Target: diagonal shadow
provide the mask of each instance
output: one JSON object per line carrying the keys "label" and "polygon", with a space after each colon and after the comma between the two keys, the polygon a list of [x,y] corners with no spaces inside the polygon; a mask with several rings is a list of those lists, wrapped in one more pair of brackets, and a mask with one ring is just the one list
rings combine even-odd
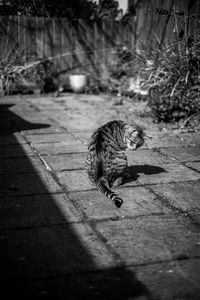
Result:
{"label": "diagonal shadow", "polygon": [[[84,235],[83,225],[78,219],[74,221],[67,218],[66,213],[70,216],[70,212],[62,210],[58,204],[60,197],[64,194],[55,187],[51,187],[52,182],[48,181],[50,186],[48,186],[42,181],[40,172],[36,170],[26,153],[15,137],[14,132],[33,129],[46,128],[49,124],[34,124],[26,121],[9,110],[10,105],[0,105],[0,125],[1,131],[0,142],[7,140],[12,144],[0,144],[0,165],[4,167],[0,167],[0,267],[0,278],[2,286],[1,292],[5,291],[7,296],[18,296],[22,299],[38,299],[54,295],[56,299],[103,299],[133,299],[138,296],[146,295],[147,299],[151,299],[145,287],[136,277],[133,272],[122,268],[118,269],[112,268],[98,269],[91,255],[74,228],[79,228],[80,234]],[[11,157],[7,149],[15,144],[13,152]],[[4,164],[11,166],[8,170]],[[66,195],[64,201],[68,201]]]}
{"label": "diagonal shadow", "polygon": [[37,129],[50,127],[50,125],[46,124],[37,124],[31,123],[25,120],[16,114],[11,111],[10,112],[10,108],[14,106],[13,104],[3,104],[5,105],[0,105],[0,133],[1,135],[5,135],[9,134],[12,135],[12,133],[27,130],[32,130]]}

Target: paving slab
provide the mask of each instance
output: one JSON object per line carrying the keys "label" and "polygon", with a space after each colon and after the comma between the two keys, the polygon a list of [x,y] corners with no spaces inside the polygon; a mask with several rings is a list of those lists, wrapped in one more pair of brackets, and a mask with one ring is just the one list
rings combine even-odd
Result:
{"label": "paving slab", "polygon": [[[17,103],[15,102],[19,102],[19,99],[21,102],[21,95],[12,95],[12,97],[5,96],[1,96],[1,104],[13,104],[13,105]],[[24,102],[23,100],[22,98],[22,102]]]}
{"label": "paving slab", "polygon": [[156,134],[152,139],[148,139],[146,140],[141,148],[150,148],[148,149],[157,148],[169,148],[173,147],[177,148],[178,147],[182,147],[184,146],[184,142],[177,137],[172,135],[172,136],[168,137],[170,136],[157,135],[157,131]]}
{"label": "paving slab", "polygon": [[67,129],[72,132],[77,131],[84,131],[92,130],[92,132],[97,128],[99,127],[99,123],[98,125],[95,121],[89,120],[91,119],[81,116],[82,117],[78,116],[77,117],[69,121],[65,120],[62,120],[59,122],[63,124],[61,125]]}
{"label": "paving slab", "polygon": [[[87,155],[87,153],[76,153],[74,154],[60,155],[56,157],[49,157],[45,158],[46,161],[53,169],[58,170],[73,169],[77,169],[84,168],[85,162]],[[146,164],[150,165],[153,164],[157,164],[159,167],[160,164],[171,163],[172,161],[173,160],[169,159],[162,155],[152,150],[143,150],[139,151],[127,151],[128,163],[129,166],[136,165],[141,164]]]}
{"label": "paving slab", "polygon": [[189,162],[185,164],[186,166],[196,171],[200,172],[200,161],[196,162]]}
{"label": "paving slab", "polygon": [[184,162],[200,160],[200,147],[183,147],[179,148],[173,148],[161,149],[161,153],[168,156],[169,157],[180,162]]}
{"label": "paving slab", "polygon": [[34,109],[25,111],[23,108],[17,109],[17,106],[14,106],[15,110],[14,109],[8,110],[12,112],[14,119],[17,118],[17,119],[14,124],[16,124],[19,131],[26,131],[26,130],[42,128],[49,127],[50,123],[51,125],[52,123],[47,116],[46,118],[45,115],[39,111],[35,111]]}
{"label": "paving slab", "polygon": [[193,146],[200,147],[200,136],[199,131],[195,131],[197,132],[187,132],[183,134],[182,135],[182,139],[184,142],[186,146]]}
{"label": "paving slab", "polygon": [[88,131],[71,131],[72,134],[80,140],[86,145],[88,145],[89,140],[93,132],[92,130]]}
{"label": "paving slab", "polygon": [[87,154],[85,153],[71,153],[67,154],[52,156],[45,156],[44,159],[45,161],[50,167],[53,171],[60,171],[76,169],[83,169],[85,164]]}
{"label": "paving slab", "polygon": [[132,181],[132,182],[126,184],[126,185],[145,184],[155,184],[171,182],[189,181],[196,180],[200,179],[200,177],[198,173],[194,171],[189,169],[186,167],[179,164],[173,163],[167,163],[169,164],[157,165],[140,165],[131,167],[131,171],[136,172],[139,176],[136,181]]}
{"label": "paving slab", "polygon": [[48,122],[48,126],[46,127],[41,128],[37,129],[28,130],[22,131],[21,132],[24,136],[28,135],[43,134],[47,134],[51,133],[49,134],[58,133],[63,133],[67,131],[57,126],[49,124],[49,120],[46,122]]}
{"label": "paving slab", "polygon": [[132,264],[136,265],[153,263],[167,260],[180,259],[186,257],[200,257],[200,234],[196,227],[192,225],[188,219],[170,214],[171,215],[154,216],[142,217],[129,220],[128,219],[112,221],[110,220],[96,224],[97,228],[105,238],[107,242],[120,256],[126,264]]}
{"label": "paving slab", "polygon": [[146,266],[139,268],[130,268],[129,270],[135,273],[138,279],[146,288],[149,292],[153,299],[166,300],[178,299],[185,300],[191,299],[194,300],[198,300],[200,293],[199,279],[200,269],[200,259],[190,259],[188,260],[178,261],[174,261],[167,263],[158,264]]}
{"label": "paving slab", "polygon": [[151,164],[156,165],[156,163],[158,167],[162,164],[172,163],[172,160],[164,155],[160,154],[159,152],[152,149],[140,149],[136,151],[128,151],[126,152],[128,159],[128,164],[129,166],[138,164],[142,165],[146,164],[151,165]]}
{"label": "paving slab", "polygon": [[4,134],[0,136],[0,147],[3,146],[18,144],[23,144],[27,143],[22,135],[18,132],[13,132],[15,133],[4,135]]}
{"label": "paving slab", "polygon": [[21,144],[8,145],[0,146],[0,158],[11,158],[24,157],[28,157],[35,156],[35,154],[32,150],[30,146],[27,144],[22,143],[24,144],[19,143]]}
{"label": "paving slab", "polygon": [[157,199],[155,195],[143,187],[136,187],[132,188],[125,188],[118,191],[120,196],[123,198],[124,202],[120,209],[116,208],[116,207],[109,198],[106,197],[97,190],[93,191],[71,192],[72,196],[77,202],[81,207],[81,208],[87,215],[90,219],[100,220],[108,218],[115,220],[120,218],[133,217],[143,215],[156,214],[160,214],[169,213],[170,209],[166,207]]}
{"label": "paving slab", "polygon": [[92,184],[89,179],[86,170],[73,170],[69,171],[65,171],[57,173],[56,175],[59,181],[67,190],[72,191],[81,191],[85,190],[96,189],[95,185]]}
{"label": "paving slab", "polygon": [[[133,179],[130,179],[130,181],[123,186],[151,185],[154,184],[173,182],[185,181],[196,180],[200,179],[200,174],[183,166],[179,164],[172,163],[174,164],[168,164],[164,164],[159,166],[155,165],[138,165],[130,166],[129,170],[133,175]],[[73,170],[69,171],[64,171],[57,174],[60,181],[65,187],[71,191],[77,191],[94,189],[95,187],[90,181],[87,174],[86,170]],[[137,181],[135,174],[138,176]]]}
{"label": "paving slab", "polygon": [[62,123],[62,126],[67,128],[68,130],[77,131],[87,131],[92,129],[93,130],[100,126],[99,125],[95,120],[92,120],[86,116],[83,115],[80,111],[76,111],[72,110],[68,111],[66,109],[66,112],[62,113],[58,112],[56,116],[56,111],[48,112],[48,116],[50,117],[60,124]]}
{"label": "paving slab", "polygon": [[23,156],[25,157],[7,158],[0,158],[0,175],[11,174],[29,173],[33,173],[37,171],[42,171],[44,168],[39,158],[35,156],[31,156],[27,157]]}
{"label": "paving slab", "polygon": [[200,181],[196,181],[198,182],[180,182],[167,184],[157,185],[151,186],[151,189],[155,192],[162,197],[165,197],[170,204],[172,206],[176,208],[180,209],[184,211],[191,211],[200,210]]}
{"label": "paving slab", "polygon": [[54,155],[70,153],[76,153],[85,152],[87,151],[87,147],[81,142],[77,140],[69,143],[65,141],[66,142],[56,143],[44,143],[34,144],[34,147],[37,152],[42,155]]}
{"label": "paving slab", "polygon": [[[199,191],[200,173],[199,165],[200,161],[199,132],[184,134],[179,132],[163,130],[149,118],[142,118],[137,115],[137,106],[142,103],[130,100],[124,100],[123,105],[116,105],[116,98],[103,95],[62,94],[60,97],[48,96],[1,97],[1,104],[5,104],[1,128],[5,129],[4,136],[0,138],[0,200],[0,278],[8,296],[9,292],[22,299],[38,299],[52,296],[57,299],[79,299],[83,297],[89,299],[133,299],[137,300],[168,299],[199,299],[200,221]],[[153,138],[146,140],[144,145],[137,151],[128,152],[129,171],[134,176],[125,184],[114,190],[125,199],[123,205],[119,210],[92,185],[84,168],[88,141],[94,129],[113,119],[121,119],[129,122],[136,121]],[[46,169],[44,162],[52,169],[53,173]],[[43,161],[38,158],[37,154],[41,156]],[[62,190],[58,180],[63,186]]]}
{"label": "paving slab", "polygon": [[1,199],[0,210],[0,226],[1,230],[9,229],[10,230],[12,229],[32,227],[46,226],[54,224],[61,224],[73,222],[80,222],[81,218],[80,216],[65,194],[53,194],[49,195],[34,195],[30,196],[8,197]]}
{"label": "paving slab", "polygon": [[42,113],[48,117],[51,113],[55,111],[56,112],[65,113],[65,107],[57,105],[59,104],[57,103],[56,103],[54,98],[53,97],[49,97],[49,99],[45,98],[47,99],[41,99],[41,102],[34,105],[42,112]]}
{"label": "paving slab", "polygon": [[73,143],[77,141],[75,137],[68,133],[49,133],[45,134],[42,134],[26,135],[26,139],[30,142],[34,144],[37,143],[59,143],[64,142],[67,144]]}
{"label": "paving slab", "polygon": [[[55,101],[56,99],[55,97],[50,94],[45,95],[43,94],[44,95],[39,95],[31,97],[28,97],[28,99],[26,99],[31,106],[36,107],[44,108],[45,111],[46,109],[46,107],[52,107],[53,109],[57,108],[58,110],[58,105],[54,105],[57,103]],[[61,98],[57,98],[58,99],[60,99]]]}
{"label": "paving slab", "polygon": [[189,212],[188,215],[193,221],[195,223],[199,225],[200,225],[200,212],[198,211],[194,211],[196,212]]}
{"label": "paving slab", "polygon": [[58,125],[65,122],[69,122],[72,118],[73,113],[71,109],[69,110],[68,108],[58,107],[57,109],[49,110],[48,111],[48,107],[44,108],[42,108],[42,111],[43,113],[46,118],[52,120],[52,122]]}
{"label": "paving slab", "polygon": [[16,175],[18,176],[13,176],[12,174],[8,174],[4,176],[1,176],[0,189],[0,197],[15,196],[38,194],[54,193],[58,192],[62,192],[61,188],[59,186],[48,172],[42,171],[44,172],[21,174]]}
{"label": "paving slab", "polygon": [[22,279],[47,278],[53,276],[60,276],[66,274],[70,274],[83,272],[99,269],[114,267],[116,264],[112,255],[107,248],[98,238],[87,224],[72,223],[70,224],[63,224],[29,229],[2,231],[1,233],[0,246],[0,267],[1,269],[0,278],[8,278],[12,281],[17,278],[18,280]]}
{"label": "paving slab", "polygon": [[137,300],[150,300],[151,298],[147,289],[137,278],[134,273],[126,269],[113,269],[111,268],[95,272],[87,272],[75,275],[76,276],[71,275],[66,277],[44,279],[28,283],[15,283],[12,287],[12,291],[15,291],[14,295],[20,295],[29,299],[31,295],[36,299],[52,297],[56,299],[68,299],[72,300],[85,298],[83,299],[112,300],[132,299]]}

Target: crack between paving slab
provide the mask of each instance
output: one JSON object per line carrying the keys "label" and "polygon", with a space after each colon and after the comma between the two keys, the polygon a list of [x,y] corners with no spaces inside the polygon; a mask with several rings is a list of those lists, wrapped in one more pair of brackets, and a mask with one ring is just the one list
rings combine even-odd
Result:
{"label": "crack between paving slab", "polygon": [[61,188],[63,190],[70,200],[72,204],[78,211],[82,216],[84,222],[90,226],[98,238],[106,247],[113,256],[118,266],[123,266],[124,264],[123,260],[120,255],[116,253],[112,247],[107,243],[107,239],[98,231],[95,225],[96,221],[95,223],[93,219],[92,221],[82,209],[77,201],[71,194],[59,181],[59,180],[54,172],[51,172],[51,174],[54,179]]}
{"label": "crack between paving slab", "polygon": [[111,246],[107,243],[107,239],[97,230],[95,226],[95,222],[89,218],[85,212],[82,209],[76,200],[67,189],[67,188],[62,185],[56,175],[56,174],[50,167],[37,151],[32,144],[28,141],[27,142],[30,146],[32,150],[41,161],[54,180],[58,185],[61,189],[66,195],[75,209],[79,212],[82,217],[82,221],[89,225],[98,238],[104,245],[107,249],[112,255],[116,262],[118,266],[123,266],[125,263],[119,254],[117,254]]}
{"label": "crack between paving slab", "polygon": [[[54,123],[56,124],[58,128],[62,129],[65,131],[62,133],[66,132],[71,134],[68,130],[68,129],[62,126],[61,127],[57,121],[56,123],[56,120],[52,118],[46,117],[46,114],[45,116],[47,119],[48,120],[54,124]],[[35,111],[36,112],[40,112],[42,115],[43,113],[41,109],[40,109],[35,105],[29,102],[29,106],[30,104],[31,106]],[[57,132],[60,133],[62,132]],[[46,134],[45,132],[44,134]]]}
{"label": "crack between paving slab", "polygon": [[[81,139],[79,138],[70,131],[65,127],[59,124],[55,119],[51,118],[48,117],[48,121],[49,120],[57,125],[57,127],[72,135],[74,137],[85,145],[88,144],[86,143]],[[41,110],[34,106],[32,106],[36,109],[35,110],[40,112]],[[71,108],[71,110],[76,112],[76,109]],[[89,117],[87,115],[81,114],[82,115],[85,117]],[[62,108],[63,106],[58,103]],[[88,118],[89,119],[93,121],[92,119]],[[100,123],[99,124],[100,126]]]}
{"label": "crack between paving slab", "polygon": [[69,155],[74,154],[86,154],[86,152],[85,151],[81,151],[79,152],[66,152],[54,153],[50,154],[42,153],[42,156],[46,156],[44,157],[49,156],[47,157],[51,156],[55,156],[66,155],[71,154]]}
{"label": "crack between paving slab", "polygon": [[45,228],[61,226],[65,226],[71,224],[82,224],[82,222],[80,221],[63,221],[65,222],[52,223],[50,224],[38,223],[38,225],[23,226],[7,227],[1,227],[1,234],[2,232],[19,231],[28,230],[40,228]]}
{"label": "crack between paving slab", "polygon": [[118,221],[129,220],[133,220],[141,218],[145,218],[155,216],[164,216],[171,215],[168,213],[159,212],[155,213],[141,214],[140,214],[132,216],[125,216],[119,217],[121,216],[116,215],[112,217],[104,217],[100,219],[96,218],[91,218],[91,221],[94,221],[96,225],[97,222],[98,223],[102,223],[107,221],[111,221],[113,222]]}
{"label": "crack between paving slab", "polygon": [[176,256],[175,256],[170,259],[166,259],[160,260],[151,261],[143,263],[128,263],[124,266],[127,268],[134,267],[142,267],[151,266],[159,264],[163,264],[167,263],[176,262],[192,260],[196,259],[200,260],[200,256],[196,255],[194,255],[190,257],[186,254],[180,254]]}
{"label": "crack between paving slab", "polygon": [[163,196],[162,196],[153,190],[150,186],[146,186],[147,190],[151,193],[153,193],[160,202],[166,207],[171,209],[174,213],[179,215],[184,216],[184,217],[189,219],[192,225],[194,225],[199,231],[199,224],[190,214],[191,212],[186,211],[180,208],[178,208],[170,204],[167,197]]}
{"label": "crack between paving slab", "polygon": [[[44,135],[49,134],[47,135],[65,134],[66,132],[61,131],[63,132],[41,132],[37,133],[39,132],[27,133],[27,135],[25,131],[25,133],[21,131],[20,133],[21,133],[23,137],[30,136],[40,135]],[[50,141],[49,143],[51,143]]]}
{"label": "crack between paving slab", "polygon": [[187,168],[192,170],[193,171],[194,171],[200,174],[200,171],[190,166],[187,166],[186,163],[191,163],[200,162],[200,161],[190,161],[188,162],[183,162],[182,165]]}
{"label": "crack between paving slab", "polygon": [[[18,198],[30,196],[31,198],[31,196],[42,195],[56,195],[54,194],[58,195],[61,194],[62,196],[63,192],[63,191],[59,192],[54,192],[56,193],[48,192],[44,192],[30,193],[26,193],[20,194],[19,192],[19,194],[4,196],[6,195],[1,195],[0,198],[1,201],[5,199],[12,198]],[[31,174],[30,172],[29,174]]]}
{"label": "crack between paving slab", "polygon": [[61,188],[65,193],[71,202],[72,204],[78,211],[82,216],[83,221],[91,227],[93,231],[101,242],[102,242],[113,256],[117,264],[117,265],[122,266],[124,265],[124,263],[120,255],[117,254],[111,246],[107,243],[107,239],[98,231],[95,225],[96,221],[95,223],[93,219],[92,221],[82,209],[77,201],[71,194],[59,181],[59,180],[54,172],[51,172],[51,174],[54,179]]}
{"label": "crack between paving slab", "polygon": [[[199,174],[200,174],[200,171],[195,169],[195,168],[188,166],[185,164],[190,163],[199,162],[198,158],[196,161],[195,159],[191,161],[185,161],[183,162],[179,161],[175,158],[166,153],[162,153],[161,148],[154,148],[154,151],[167,158],[172,160],[181,165]],[[191,147],[184,147],[187,148],[193,148]],[[171,149],[173,149],[172,147]]]}
{"label": "crack between paving slab", "polygon": [[[176,182],[178,181],[171,181],[156,183],[138,183],[135,185],[123,185],[116,187],[115,186],[115,190],[130,189],[140,187],[146,187],[159,185],[166,184],[168,184],[185,183],[183,182],[188,183],[200,182],[200,179],[196,179],[194,180],[187,180]],[[91,189],[77,190],[73,190],[70,192],[74,192],[78,193],[81,192],[86,192],[95,191],[98,189],[94,188],[89,188]]]}
{"label": "crack between paving slab", "polygon": [[[81,214],[83,221],[89,225],[98,238],[105,246],[112,255],[117,265],[122,267],[126,266],[126,264],[122,257],[117,253],[115,251],[112,246],[110,246],[103,234],[96,228],[96,220],[91,220],[84,211],[83,211],[78,203],[70,193],[67,188],[62,185],[56,175],[45,161],[32,145],[29,142],[29,144],[32,149],[36,154],[52,177],[60,187],[62,190],[67,196],[71,202],[72,204],[78,211]],[[167,200],[167,205],[175,212],[188,217],[195,226],[196,228],[197,224],[194,224],[193,220],[183,211],[174,207],[174,206],[170,205],[170,204],[166,198],[166,200],[159,195],[157,194],[148,186],[150,192],[151,192],[166,206],[166,202]]]}
{"label": "crack between paving slab", "polygon": [[[174,161],[179,164],[190,169],[195,172],[200,173],[200,171],[197,170],[191,167],[186,166],[185,164],[187,163],[200,162],[200,160],[199,159],[195,159],[191,161],[192,160],[184,161],[180,161],[175,158],[169,154],[165,153],[164,153],[160,150],[165,147],[161,147],[163,148],[153,148],[153,151],[160,154],[162,156],[173,161]],[[178,149],[180,148],[175,148],[171,147],[170,149]],[[183,147],[187,149],[188,148],[193,148],[191,147]],[[168,146],[167,149],[169,149]]]}

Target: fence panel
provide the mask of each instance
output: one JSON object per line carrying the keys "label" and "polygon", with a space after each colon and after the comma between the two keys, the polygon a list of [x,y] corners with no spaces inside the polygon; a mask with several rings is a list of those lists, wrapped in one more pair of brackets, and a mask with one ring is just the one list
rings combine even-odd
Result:
{"label": "fence panel", "polygon": [[[157,42],[166,42],[177,38],[182,29],[185,33],[188,9],[184,1],[174,1],[173,10],[171,6],[172,1],[153,0],[147,1],[143,0],[141,5],[137,8],[136,16],[126,21],[118,21],[106,20],[100,21],[82,20],[70,22],[66,19],[18,16],[14,17],[7,17],[0,16],[0,60],[11,54],[15,54],[17,50],[26,52],[24,59],[28,59],[51,58],[54,64],[54,67],[57,72],[69,72],[76,71],[93,72],[96,77],[102,75],[106,77],[107,67],[111,59],[112,49],[117,45],[121,44],[132,48],[139,47],[142,41],[147,47],[151,47],[151,43],[157,39]],[[200,25],[199,21],[200,7],[200,2],[198,1],[191,11],[188,34],[195,36],[200,35]],[[175,11],[184,12],[184,15],[175,14]],[[171,15],[163,13],[171,10]]]}

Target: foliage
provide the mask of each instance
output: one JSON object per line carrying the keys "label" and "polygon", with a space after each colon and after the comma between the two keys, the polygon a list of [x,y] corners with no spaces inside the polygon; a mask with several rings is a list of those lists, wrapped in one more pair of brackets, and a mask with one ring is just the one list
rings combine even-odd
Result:
{"label": "foliage", "polygon": [[137,94],[143,96],[142,99],[148,99],[148,103],[151,109],[152,115],[156,122],[175,122],[182,119],[186,120],[197,113],[200,114],[200,47],[199,49],[200,40],[191,40],[191,36],[189,46],[184,43],[177,44],[176,42],[172,42],[160,50],[160,46],[155,42],[150,49],[141,44],[140,50],[133,51],[122,46],[117,48],[114,52],[113,59],[109,69],[110,79],[113,83],[113,89],[120,89],[121,92],[127,95],[131,95],[138,98]]}
{"label": "foliage", "polygon": [[150,88],[150,97],[149,104],[151,108],[154,119],[158,122],[162,121],[169,122],[179,121],[181,119],[187,119],[192,115],[200,111],[200,58],[199,41],[193,41],[187,53],[183,48],[181,52],[177,50],[177,44],[173,43],[165,49],[157,60],[147,83]]}
{"label": "foliage", "polygon": [[27,54],[24,48],[17,48],[14,41],[10,46],[7,52],[2,55],[3,58],[0,61],[0,77],[2,84],[3,91],[2,89],[1,94],[10,94],[17,91],[21,91],[25,92],[30,90],[32,91],[35,89],[43,89],[45,85],[47,80],[51,75],[51,62],[45,59],[36,61],[34,58],[29,56],[29,60],[27,61],[28,52]]}
{"label": "foliage", "polygon": [[148,61],[146,52],[138,50],[134,51],[122,45],[118,45],[112,52],[112,58],[108,66],[109,74],[109,79],[111,83],[111,90],[115,90],[126,95],[133,96],[137,94],[135,93],[142,94],[147,94],[147,89],[144,85],[148,78],[148,63],[150,66],[153,62],[149,59]]}
{"label": "foliage", "polygon": [[115,19],[119,12],[118,5],[118,1],[112,0],[104,0],[99,3],[95,2],[91,0],[90,1],[80,0],[56,0],[58,1],[50,0],[36,0],[32,1],[16,0],[10,5],[5,7],[1,10],[6,14],[21,15],[32,16],[55,17],[66,17],[72,20],[80,18],[91,19],[97,19],[110,18]]}
{"label": "foliage", "polygon": [[16,48],[16,43],[14,42],[9,45],[8,49],[4,49],[1,54],[0,67],[0,76],[2,83],[3,89],[2,93],[8,94],[13,90],[16,83],[15,79],[14,81],[15,74],[19,71],[19,67],[20,65],[24,65],[25,61],[26,54],[25,53],[25,49],[21,48],[21,49]]}

